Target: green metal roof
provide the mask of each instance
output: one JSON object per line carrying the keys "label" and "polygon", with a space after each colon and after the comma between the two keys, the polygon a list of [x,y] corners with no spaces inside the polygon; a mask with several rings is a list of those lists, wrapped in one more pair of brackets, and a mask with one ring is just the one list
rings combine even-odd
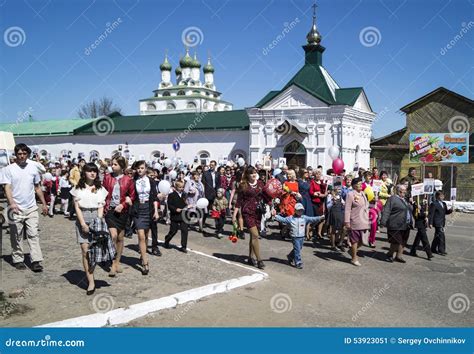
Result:
{"label": "green metal roof", "polygon": [[340,88],[335,90],[335,100],[319,65],[309,64],[308,63],[303,66],[285,86],[279,91],[271,91],[256,104],[255,107],[260,108],[291,86],[294,85],[300,88],[315,97],[329,105],[346,105],[353,106],[359,96],[363,91],[363,87],[347,88]]}
{"label": "green metal roof", "polygon": [[355,87],[357,88],[352,88],[336,89],[336,99],[337,103],[341,104],[350,105],[354,105],[357,99],[363,91],[363,87]]}
{"label": "green metal roof", "polygon": [[0,123],[0,131],[5,131],[12,132],[16,136],[37,136],[60,135],[74,135],[75,131],[80,128],[89,125],[93,122],[93,119],[71,119],[67,120],[56,120],[36,121],[32,121],[4,123]]}
{"label": "green metal roof", "polygon": [[[167,131],[202,130],[248,130],[249,126],[249,119],[245,110],[234,110],[232,111],[226,111],[193,113],[180,113],[152,115],[121,116],[112,118],[114,127],[113,132],[118,133],[162,132]],[[92,125],[78,129],[77,134],[95,134]]]}

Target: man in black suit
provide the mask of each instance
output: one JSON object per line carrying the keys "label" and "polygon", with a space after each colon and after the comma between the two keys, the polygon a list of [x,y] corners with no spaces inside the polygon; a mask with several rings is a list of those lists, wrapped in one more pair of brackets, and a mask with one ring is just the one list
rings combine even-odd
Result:
{"label": "man in black suit", "polygon": [[[209,165],[209,169],[203,173],[202,182],[204,186],[205,198],[209,201],[209,205],[212,206],[215,198],[216,198],[216,193],[220,186],[220,176],[216,169],[216,165],[217,165],[216,161],[212,160]],[[203,219],[203,225],[206,221],[207,215],[205,212]]]}
{"label": "man in black suit", "polygon": [[446,250],[445,235],[444,230],[446,219],[446,215],[450,214],[454,211],[452,209],[448,210],[446,203],[444,201],[444,193],[441,191],[437,191],[435,194],[435,201],[431,203],[429,210],[429,228],[435,227],[435,233],[433,241],[431,246],[431,250],[433,253],[437,253],[444,256],[447,255]]}
{"label": "man in black suit", "polygon": [[184,183],[181,181],[175,181],[175,189],[168,197],[167,205],[170,212],[170,219],[171,221],[169,233],[165,236],[165,242],[163,247],[168,249],[172,247],[169,244],[171,240],[176,234],[181,229],[181,247],[179,250],[184,253],[187,253],[187,247],[188,229],[189,225],[183,220],[182,211],[187,208],[184,190]]}

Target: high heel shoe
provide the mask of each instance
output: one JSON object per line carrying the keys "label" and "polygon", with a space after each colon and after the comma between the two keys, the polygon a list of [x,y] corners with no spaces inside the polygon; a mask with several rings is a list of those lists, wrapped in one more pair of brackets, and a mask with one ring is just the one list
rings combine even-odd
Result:
{"label": "high heel shoe", "polygon": [[257,267],[257,260],[251,257],[249,257],[247,263],[248,261],[248,264],[252,266]]}
{"label": "high heel shoe", "polygon": [[89,296],[94,294],[96,287],[95,289],[95,285],[94,288],[92,290],[88,290],[86,291],[86,295]]}
{"label": "high heel shoe", "polygon": [[142,264],[142,271],[141,269],[142,275],[148,275],[149,273],[149,265],[147,262],[146,264]]}

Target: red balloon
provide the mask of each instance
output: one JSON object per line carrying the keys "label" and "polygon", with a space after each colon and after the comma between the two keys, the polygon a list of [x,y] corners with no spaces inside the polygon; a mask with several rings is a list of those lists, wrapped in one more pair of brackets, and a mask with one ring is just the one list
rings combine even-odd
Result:
{"label": "red balloon", "polygon": [[342,173],[344,168],[344,163],[342,159],[338,158],[334,160],[333,159],[332,166],[333,170],[336,175],[338,175]]}
{"label": "red balloon", "polygon": [[265,193],[270,197],[273,199],[281,195],[282,191],[282,185],[280,181],[279,180],[275,178],[271,178],[266,184],[263,189],[264,193]]}

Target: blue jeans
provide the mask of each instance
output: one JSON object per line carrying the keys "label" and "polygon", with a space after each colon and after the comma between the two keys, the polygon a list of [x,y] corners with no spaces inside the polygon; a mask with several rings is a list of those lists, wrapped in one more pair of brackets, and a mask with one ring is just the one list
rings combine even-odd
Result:
{"label": "blue jeans", "polygon": [[293,250],[290,252],[289,257],[294,260],[296,265],[302,265],[301,252],[304,242],[304,237],[292,237],[293,246]]}

